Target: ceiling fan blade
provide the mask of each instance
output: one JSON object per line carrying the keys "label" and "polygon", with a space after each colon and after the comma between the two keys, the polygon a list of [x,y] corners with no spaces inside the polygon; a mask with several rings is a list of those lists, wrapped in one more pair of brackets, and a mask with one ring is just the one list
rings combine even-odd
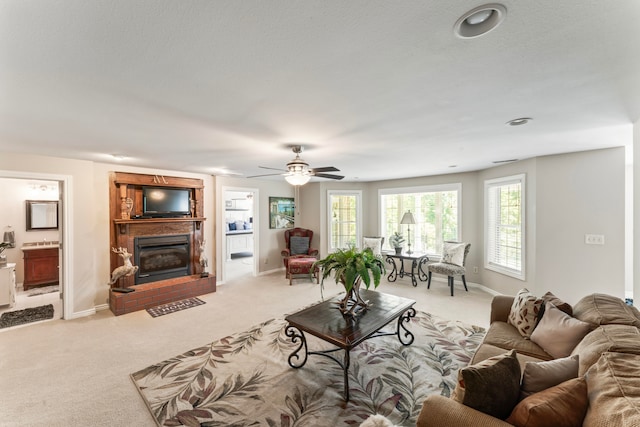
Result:
{"label": "ceiling fan blade", "polygon": [[275,168],[260,166],[257,167],[264,169],[277,170],[282,172],[286,172],[288,171],[279,168]]}
{"label": "ceiling fan blade", "polygon": [[334,167],[321,167],[319,168],[313,168],[312,171],[315,172],[336,172],[340,170]]}
{"label": "ceiling fan blade", "polygon": [[318,177],[331,179],[340,180],[344,178],[344,176],[329,174],[319,173],[315,173],[317,174],[313,174],[313,176]]}
{"label": "ceiling fan blade", "polygon": [[248,176],[245,178],[253,178],[269,176],[284,175],[281,173],[273,173],[271,174],[266,174],[258,175]]}

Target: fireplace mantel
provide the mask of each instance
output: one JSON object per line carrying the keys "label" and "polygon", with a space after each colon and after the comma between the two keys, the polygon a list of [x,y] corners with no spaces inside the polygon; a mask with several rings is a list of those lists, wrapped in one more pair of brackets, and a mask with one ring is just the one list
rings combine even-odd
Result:
{"label": "fireplace mantel", "polygon": [[[189,235],[190,247],[190,270],[193,274],[180,280],[172,279],[161,280],[141,285],[136,285],[134,276],[120,278],[112,287],[136,289],[128,294],[116,294],[111,290],[110,304],[113,314],[122,314],[185,298],[215,291],[215,276],[201,277],[203,269],[199,262],[199,254],[197,250],[204,238],[204,226],[206,219],[203,215],[204,184],[201,179],[149,175],[120,172],[110,172],[110,241],[111,271],[123,264],[122,260],[111,248],[126,248],[128,252],[133,254],[135,249],[135,238],[145,236],[162,236],[184,234]],[[146,186],[160,186],[189,189],[191,196],[191,215],[175,218],[142,218],[142,188]],[[119,304],[116,310],[116,300]]]}

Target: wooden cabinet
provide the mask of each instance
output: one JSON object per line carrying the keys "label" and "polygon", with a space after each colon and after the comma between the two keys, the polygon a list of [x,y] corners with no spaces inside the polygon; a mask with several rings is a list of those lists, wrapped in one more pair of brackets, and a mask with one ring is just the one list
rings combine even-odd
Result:
{"label": "wooden cabinet", "polygon": [[253,252],[253,232],[237,234],[227,234],[227,260],[231,260],[231,255],[235,253],[248,252]]}
{"label": "wooden cabinet", "polygon": [[23,250],[24,266],[24,278],[23,287],[25,291],[32,287],[43,285],[54,285],[59,283],[59,249],[56,247],[49,248],[27,249]]}
{"label": "wooden cabinet", "polygon": [[15,263],[9,263],[5,265],[0,267],[0,306],[6,305],[13,306],[15,302],[15,294],[16,290],[15,279]]}

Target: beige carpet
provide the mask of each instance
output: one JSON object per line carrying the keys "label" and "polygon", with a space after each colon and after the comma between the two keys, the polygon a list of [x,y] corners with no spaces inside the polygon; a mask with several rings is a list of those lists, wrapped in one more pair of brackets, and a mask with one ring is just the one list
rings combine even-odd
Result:
{"label": "beige carpet", "polygon": [[[290,287],[282,271],[256,278],[240,277],[219,287],[216,293],[200,296],[207,304],[154,319],[145,311],[115,317],[107,310],[88,317],[68,321],[56,320],[0,331],[0,392],[2,396],[2,426],[156,426],[154,421],[128,376],[132,373],[222,337],[246,330],[267,319],[276,318],[319,300],[320,292],[318,285],[302,280],[295,281]],[[383,282],[378,289],[383,292],[416,299],[415,308],[438,316],[484,327],[488,326],[491,295],[471,286],[468,293],[458,287],[455,297],[450,298],[446,282],[434,282],[428,291],[424,282],[413,288],[407,278],[394,283]],[[332,283],[326,283],[324,296],[341,291]]]}

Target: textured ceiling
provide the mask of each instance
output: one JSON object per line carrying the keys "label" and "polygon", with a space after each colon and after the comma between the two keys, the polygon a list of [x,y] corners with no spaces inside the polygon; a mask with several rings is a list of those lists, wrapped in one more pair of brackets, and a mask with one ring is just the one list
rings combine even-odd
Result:
{"label": "textured ceiling", "polygon": [[[501,26],[480,38],[462,39],[455,36],[452,28],[459,17],[482,2],[463,0],[375,1],[258,1],[60,0],[56,1],[4,0],[0,3],[0,151],[31,153],[115,163],[114,154],[126,156],[120,164],[215,174],[223,170],[249,177],[267,172],[258,165],[280,169],[293,157],[289,144],[305,145],[302,157],[311,167],[336,166],[347,179],[367,181],[476,170],[492,166],[494,161],[624,145],[632,141],[632,125],[640,116],[640,0],[619,0],[615,2],[578,0],[506,1],[507,16]],[[527,126],[509,127],[504,122],[522,116],[534,118]]]}

